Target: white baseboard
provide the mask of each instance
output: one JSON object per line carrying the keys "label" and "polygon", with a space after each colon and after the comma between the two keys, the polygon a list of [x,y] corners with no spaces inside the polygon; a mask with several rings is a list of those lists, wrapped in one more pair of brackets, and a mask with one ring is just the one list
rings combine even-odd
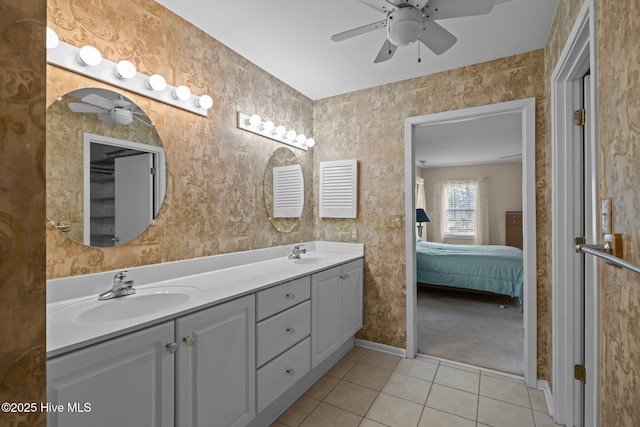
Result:
{"label": "white baseboard", "polygon": [[402,357],[406,357],[406,350],[400,348],[387,345],[366,340],[359,339],[355,339],[355,345],[359,347],[378,351],[398,356]]}
{"label": "white baseboard", "polygon": [[546,380],[542,380],[538,379],[537,382],[537,389],[543,391],[547,405],[548,410],[549,414],[553,419],[554,416],[554,403],[552,393],[549,384]]}

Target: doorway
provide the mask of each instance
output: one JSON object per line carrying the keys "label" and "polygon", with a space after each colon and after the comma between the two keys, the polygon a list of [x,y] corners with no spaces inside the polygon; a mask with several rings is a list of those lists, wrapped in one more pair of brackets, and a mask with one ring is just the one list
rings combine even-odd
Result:
{"label": "doorway", "polygon": [[459,110],[414,117],[405,119],[405,194],[406,206],[405,219],[406,264],[407,330],[407,357],[414,358],[417,352],[417,303],[416,242],[415,233],[416,215],[414,195],[415,181],[415,153],[413,144],[415,128],[420,125],[441,123],[507,113],[516,113],[520,115],[522,126],[522,176],[523,186],[522,190],[523,202],[523,284],[524,361],[523,365],[526,385],[534,388],[537,384],[536,343],[536,285],[535,182],[535,98],[519,100]]}

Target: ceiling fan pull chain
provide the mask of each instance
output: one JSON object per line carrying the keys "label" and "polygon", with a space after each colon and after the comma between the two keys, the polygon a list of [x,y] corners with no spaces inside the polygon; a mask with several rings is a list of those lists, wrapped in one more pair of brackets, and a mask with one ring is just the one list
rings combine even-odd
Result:
{"label": "ceiling fan pull chain", "polygon": [[421,58],[421,49],[420,45],[421,43],[420,36],[419,36],[417,41],[418,49],[418,57],[417,62],[420,63],[421,63],[422,59]]}

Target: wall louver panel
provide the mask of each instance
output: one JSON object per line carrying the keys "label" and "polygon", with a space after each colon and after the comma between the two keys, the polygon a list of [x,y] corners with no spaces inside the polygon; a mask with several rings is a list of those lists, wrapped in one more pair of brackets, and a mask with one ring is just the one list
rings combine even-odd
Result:
{"label": "wall louver panel", "polygon": [[320,217],[335,218],[357,218],[357,162],[354,158],[353,160],[346,160],[326,162],[320,162]]}
{"label": "wall louver panel", "polygon": [[301,216],[304,204],[304,181],[301,166],[300,168],[300,164],[273,168],[273,210],[275,218],[297,218]]}

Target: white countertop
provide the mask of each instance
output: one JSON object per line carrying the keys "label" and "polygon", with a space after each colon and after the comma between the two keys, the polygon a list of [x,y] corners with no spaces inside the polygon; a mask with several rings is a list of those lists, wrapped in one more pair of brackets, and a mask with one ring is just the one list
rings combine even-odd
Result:
{"label": "white countertop", "polygon": [[[52,357],[181,316],[275,285],[363,257],[364,245],[355,243],[317,242],[305,242],[303,246],[307,251],[298,262],[286,258],[295,245],[290,245],[140,267],[128,268],[127,278],[133,280],[137,294],[99,302],[96,295],[111,288],[114,274],[122,270],[51,280],[47,281],[47,358]],[[155,311],[150,314],[131,318],[97,322],[86,322],[78,319],[78,313],[86,307],[107,307],[146,292],[179,289],[188,290],[192,296],[188,301]]]}

